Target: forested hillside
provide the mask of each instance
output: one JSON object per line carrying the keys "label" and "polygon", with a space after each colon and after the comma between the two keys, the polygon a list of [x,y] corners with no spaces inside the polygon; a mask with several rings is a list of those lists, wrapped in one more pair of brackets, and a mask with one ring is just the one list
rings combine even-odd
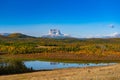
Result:
{"label": "forested hillside", "polygon": [[0,41],[0,54],[28,54],[45,53],[68,53],[81,54],[85,54],[89,55],[91,54],[98,55],[102,55],[102,56],[106,55],[115,54],[120,55],[120,40],[119,38],[113,39],[77,39],[71,38],[61,39],[57,39],[41,38],[1,38]]}

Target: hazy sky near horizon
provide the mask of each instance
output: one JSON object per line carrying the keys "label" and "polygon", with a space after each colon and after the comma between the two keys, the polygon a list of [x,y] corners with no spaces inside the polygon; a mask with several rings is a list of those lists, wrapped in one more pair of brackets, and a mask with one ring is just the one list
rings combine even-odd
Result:
{"label": "hazy sky near horizon", "polygon": [[[49,29],[60,29],[62,33],[68,34],[72,36],[78,37],[82,37],[101,36],[108,35],[114,33],[120,33],[120,0],[0,0],[0,33],[7,33],[18,32],[36,36],[40,36],[46,34],[47,34]],[[114,28],[111,27],[111,25],[114,25]]]}

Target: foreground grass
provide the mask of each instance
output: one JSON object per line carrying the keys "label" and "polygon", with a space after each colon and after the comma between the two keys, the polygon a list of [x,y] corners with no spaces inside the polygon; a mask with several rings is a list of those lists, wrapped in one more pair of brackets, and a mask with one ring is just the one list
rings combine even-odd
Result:
{"label": "foreground grass", "polygon": [[34,73],[17,74],[15,75],[1,76],[0,75],[0,80],[119,80],[120,78],[120,64],[115,64],[115,65],[100,67],[93,67],[79,68],[75,68],[61,69],[50,71],[32,72]]}

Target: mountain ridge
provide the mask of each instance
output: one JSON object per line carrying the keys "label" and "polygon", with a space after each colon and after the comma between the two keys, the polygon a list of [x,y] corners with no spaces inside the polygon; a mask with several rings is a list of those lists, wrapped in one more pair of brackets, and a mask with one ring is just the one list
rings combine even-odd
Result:
{"label": "mountain ridge", "polygon": [[36,38],[34,36],[30,36],[22,33],[1,33],[0,36],[2,38]]}

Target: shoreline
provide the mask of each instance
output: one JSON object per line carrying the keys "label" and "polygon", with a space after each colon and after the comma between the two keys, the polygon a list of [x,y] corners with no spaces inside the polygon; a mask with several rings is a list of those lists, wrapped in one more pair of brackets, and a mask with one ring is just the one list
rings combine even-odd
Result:
{"label": "shoreline", "polygon": [[75,68],[71,68],[57,69],[49,71],[40,71],[28,73],[18,74],[10,75],[6,75],[0,76],[0,80],[85,80],[83,79],[88,80],[119,80],[120,78],[120,65],[119,63],[117,64],[110,65],[104,66],[97,66],[91,67]]}
{"label": "shoreline", "polygon": [[94,55],[89,55],[89,56],[85,54],[81,56],[81,54],[66,53],[62,54],[64,53],[37,53],[35,54],[15,54],[17,55],[4,54],[0,56],[0,60],[3,60],[1,59],[6,60],[22,60],[20,61],[25,60],[40,60],[47,61],[62,62],[96,62],[94,63],[101,62],[120,62],[120,56],[116,55],[114,55],[114,57],[109,56],[109,58],[106,56],[102,56],[102,57]]}

